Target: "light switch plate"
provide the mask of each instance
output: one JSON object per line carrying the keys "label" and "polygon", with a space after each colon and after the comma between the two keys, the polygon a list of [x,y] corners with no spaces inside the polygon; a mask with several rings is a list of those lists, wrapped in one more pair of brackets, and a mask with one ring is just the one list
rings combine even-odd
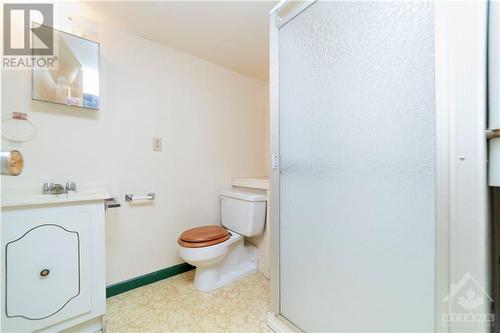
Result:
{"label": "light switch plate", "polygon": [[161,152],[162,150],[162,138],[160,137],[153,137],[153,151],[157,151]]}

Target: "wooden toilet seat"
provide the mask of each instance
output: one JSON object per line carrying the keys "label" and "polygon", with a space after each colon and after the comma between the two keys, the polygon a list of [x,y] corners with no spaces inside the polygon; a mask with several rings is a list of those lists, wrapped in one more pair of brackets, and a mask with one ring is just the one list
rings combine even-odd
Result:
{"label": "wooden toilet seat", "polygon": [[177,241],[181,246],[189,248],[194,248],[205,247],[218,244],[223,242],[229,239],[231,235],[228,230],[220,226],[216,225],[207,225],[209,226],[204,226],[190,229],[183,232],[179,237]]}

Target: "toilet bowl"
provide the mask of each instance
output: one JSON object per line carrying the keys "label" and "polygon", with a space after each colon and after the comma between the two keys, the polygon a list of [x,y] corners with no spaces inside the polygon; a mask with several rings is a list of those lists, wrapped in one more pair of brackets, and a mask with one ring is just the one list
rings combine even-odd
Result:
{"label": "toilet bowl", "polygon": [[196,289],[203,291],[210,291],[257,270],[257,250],[255,246],[245,241],[244,236],[249,237],[260,235],[264,231],[266,208],[266,196],[261,194],[244,192],[226,191],[221,194],[221,222],[224,227],[215,225],[202,226],[184,231],[178,238],[179,256],[188,263],[196,267],[194,283]]}
{"label": "toilet bowl", "polygon": [[245,246],[243,237],[235,232],[231,232],[230,238],[223,242],[211,246],[192,248],[186,247],[179,245],[179,256],[188,263],[196,267],[194,283],[196,289],[202,291],[208,291],[213,290],[247,274],[256,271],[257,267],[257,252],[255,247],[249,244]]}

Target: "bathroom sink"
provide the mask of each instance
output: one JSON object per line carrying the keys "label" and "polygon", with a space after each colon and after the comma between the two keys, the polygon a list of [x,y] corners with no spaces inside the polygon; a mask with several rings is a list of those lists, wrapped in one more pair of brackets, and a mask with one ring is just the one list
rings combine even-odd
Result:
{"label": "bathroom sink", "polygon": [[84,201],[103,200],[109,198],[110,196],[108,192],[104,190],[86,190],[75,192],[59,194],[45,194],[33,193],[18,191],[12,191],[4,190],[2,194],[1,205],[3,207],[9,207],[31,205],[52,204]]}

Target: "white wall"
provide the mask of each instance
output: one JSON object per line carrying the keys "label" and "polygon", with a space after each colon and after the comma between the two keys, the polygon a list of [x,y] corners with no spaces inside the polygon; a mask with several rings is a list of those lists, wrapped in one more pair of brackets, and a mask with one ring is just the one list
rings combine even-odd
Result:
{"label": "white wall", "polygon": [[[98,38],[101,44],[101,110],[96,111],[31,101],[30,92],[31,73],[27,71],[4,71],[2,77],[2,115],[16,111],[27,112],[39,125],[38,137],[20,147],[25,157],[25,171],[20,177],[2,177],[2,189],[21,186],[41,186],[42,182],[50,180],[64,183],[69,175],[78,183],[106,183],[110,191],[122,201],[122,208],[107,211],[106,231],[107,249],[107,284],[114,283],[182,262],[177,255],[176,239],[183,230],[200,225],[219,223],[218,193],[221,189],[230,187],[232,176],[261,176],[266,174],[267,143],[266,124],[267,115],[266,96],[267,83],[256,80],[122,31],[100,24]],[[151,190],[156,191],[157,197],[153,204],[131,206],[123,201],[125,192],[143,194]],[[56,27],[64,26],[64,18],[74,7],[56,7]],[[152,136],[163,137],[163,152],[152,152]],[[7,142],[2,142],[4,148],[9,146]]]}

